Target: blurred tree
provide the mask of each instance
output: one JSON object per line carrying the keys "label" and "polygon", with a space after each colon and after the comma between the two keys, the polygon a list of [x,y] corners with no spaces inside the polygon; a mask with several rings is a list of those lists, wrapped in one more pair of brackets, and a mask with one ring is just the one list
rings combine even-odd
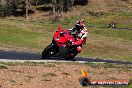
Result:
{"label": "blurred tree", "polygon": [[58,12],[56,13],[67,12],[69,10],[70,10],[74,3],[74,0],[52,0],[53,8],[53,13]]}
{"label": "blurred tree", "polygon": [[22,8],[24,4],[24,2],[23,4],[24,0],[1,0],[0,5],[0,16],[8,16],[13,15],[16,9],[21,5]]}
{"label": "blurred tree", "polygon": [[90,0],[74,0],[74,5],[83,5],[81,6],[87,5]]}
{"label": "blurred tree", "polygon": [[81,4],[87,4],[85,3],[89,0],[0,0],[0,16],[5,16],[16,15],[18,14],[14,12],[17,12],[15,11],[19,9],[20,10],[24,13],[25,13],[25,17],[28,18],[29,8],[30,10],[30,5],[34,5],[39,6],[37,5],[47,4],[45,5],[49,4],[53,4],[50,6],[52,9],[52,13],[55,14],[57,13],[58,14],[62,12],[66,12],[70,10],[72,10],[73,5],[79,4],[83,3]]}
{"label": "blurred tree", "polygon": [[28,20],[28,16],[29,4],[29,0],[27,0],[25,1],[26,7],[26,12],[25,16]]}
{"label": "blurred tree", "polygon": [[74,2],[74,0],[64,0],[63,5],[63,11],[66,12],[72,9]]}
{"label": "blurred tree", "polygon": [[13,14],[13,13],[16,8],[14,1],[15,0],[1,0],[0,9],[0,16],[6,16],[7,15],[8,16],[12,14]]}

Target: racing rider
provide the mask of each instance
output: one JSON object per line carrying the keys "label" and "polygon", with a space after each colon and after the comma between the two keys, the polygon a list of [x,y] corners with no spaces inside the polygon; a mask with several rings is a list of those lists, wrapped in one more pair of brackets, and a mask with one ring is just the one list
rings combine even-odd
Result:
{"label": "racing rider", "polygon": [[85,44],[87,35],[88,33],[88,31],[84,25],[84,20],[78,20],[80,21],[76,21],[78,22],[76,23],[74,28],[70,29],[68,29],[72,32],[76,32],[77,36],[76,37],[77,41],[76,42],[72,42],[72,45],[74,45],[78,46],[77,49],[80,53],[81,52],[82,44]]}

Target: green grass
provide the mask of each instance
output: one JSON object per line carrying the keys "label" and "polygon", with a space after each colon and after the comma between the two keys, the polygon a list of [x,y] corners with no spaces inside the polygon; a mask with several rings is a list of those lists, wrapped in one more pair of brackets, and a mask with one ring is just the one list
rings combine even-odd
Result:
{"label": "green grass", "polygon": [[100,35],[104,36],[117,38],[121,38],[125,40],[132,40],[132,31],[130,30],[118,30],[114,29],[102,28],[103,29],[99,28],[95,29],[97,28],[92,28],[88,30],[90,31],[89,32],[93,34]]}
{"label": "green grass", "polygon": [[[105,27],[107,27],[108,23],[112,21],[114,19],[118,24],[118,26],[121,25],[120,27],[132,28],[129,21],[131,21],[131,16],[132,14],[130,13],[118,12],[120,13],[115,13],[107,14],[99,16],[92,16],[85,14],[78,16],[74,17],[70,17],[62,19],[59,23],[56,22],[41,20],[28,21],[26,20],[4,18],[6,19],[0,19],[0,44],[5,44],[8,48],[8,45],[12,45],[13,47],[11,48],[18,47],[24,47],[32,49],[36,49],[40,51],[38,52],[42,52],[43,48],[45,48],[51,41],[54,33],[57,29],[57,25],[61,25],[62,28],[72,28],[77,20],[84,16],[84,19],[86,19],[86,26],[94,26],[93,28],[91,27],[87,27],[89,32],[88,38],[85,47],[84,45],[82,52],[77,56],[90,57],[103,58],[108,59],[119,60],[128,61],[132,61],[132,54],[131,56],[132,50],[132,31],[130,30],[113,30]],[[104,27],[104,28],[100,28],[100,27]]]}
{"label": "green grass", "polygon": [[43,42],[48,42],[47,39],[44,38],[46,37],[48,38],[50,34],[51,33],[46,32],[48,33],[39,33],[31,31],[24,30],[20,29],[15,29],[11,28],[9,29],[5,28],[7,29],[1,28],[0,31],[0,41],[1,43],[10,44],[16,46],[20,46],[24,47],[24,46],[32,48],[41,48],[43,46]]}
{"label": "green grass", "polygon": [[[132,18],[132,13],[130,12],[125,12],[121,11],[117,12],[106,12],[108,13],[101,11],[103,14],[98,16],[94,15],[91,15],[91,13],[98,13],[94,11],[88,11],[84,13],[83,14],[82,16],[78,16],[79,19],[80,18],[84,18],[86,20],[86,24],[87,26],[102,27],[107,27],[109,23],[114,22],[116,23],[117,28],[132,28],[132,20],[131,22]],[[78,18],[76,17],[75,16],[74,21],[77,20],[75,18]]]}

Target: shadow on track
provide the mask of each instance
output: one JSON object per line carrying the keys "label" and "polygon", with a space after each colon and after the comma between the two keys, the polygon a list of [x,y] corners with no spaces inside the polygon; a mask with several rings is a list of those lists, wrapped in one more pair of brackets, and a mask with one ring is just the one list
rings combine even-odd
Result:
{"label": "shadow on track", "polygon": [[[37,53],[33,53],[23,52],[10,51],[6,51],[0,50],[0,60],[4,59],[7,60],[42,60],[41,58],[41,54]],[[111,63],[126,64],[132,64],[132,62],[125,62],[121,61],[107,60],[95,58],[96,59],[90,58],[84,58],[80,57],[76,57],[72,60],[66,60],[62,58],[56,58],[44,59],[42,59],[46,61],[46,60],[50,60],[65,61],[76,61],[91,62],[102,62]]]}

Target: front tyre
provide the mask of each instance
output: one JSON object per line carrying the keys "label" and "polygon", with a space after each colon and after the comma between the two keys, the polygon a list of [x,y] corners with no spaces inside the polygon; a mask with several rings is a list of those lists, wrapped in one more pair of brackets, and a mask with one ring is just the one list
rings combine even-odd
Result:
{"label": "front tyre", "polygon": [[55,48],[51,43],[50,45],[49,45],[43,50],[42,55],[42,59],[48,58],[54,55],[55,55],[56,51],[57,52]]}

